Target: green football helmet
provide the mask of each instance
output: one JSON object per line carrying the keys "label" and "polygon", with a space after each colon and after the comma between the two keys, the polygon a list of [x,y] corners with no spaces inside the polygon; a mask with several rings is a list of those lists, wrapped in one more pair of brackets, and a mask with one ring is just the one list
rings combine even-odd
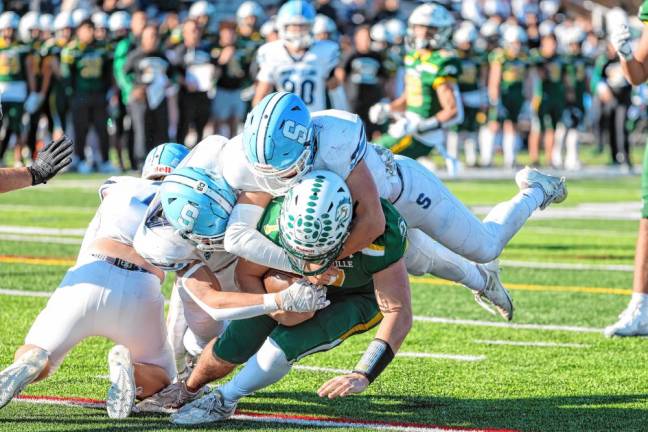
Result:
{"label": "green football helmet", "polygon": [[321,274],[334,262],[341,250],[350,230],[353,209],[351,194],[344,180],[332,172],[321,170],[315,170],[302,177],[296,185],[292,187],[285,197],[281,210],[279,221],[279,239],[282,246],[287,252],[294,271],[305,276]]}

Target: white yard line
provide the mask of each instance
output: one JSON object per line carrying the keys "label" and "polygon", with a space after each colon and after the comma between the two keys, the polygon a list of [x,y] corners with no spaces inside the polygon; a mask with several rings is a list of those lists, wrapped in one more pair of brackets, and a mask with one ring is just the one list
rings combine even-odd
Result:
{"label": "white yard line", "polygon": [[595,271],[610,271],[633,272],[635,268],[631,265],[615,264],[606,265],[600,264],[559,263],[561,262],[538,262],[509,260],[500,260],[500,264],[505,267],[512,267],[538,269],[574,270]]}
{"label": "white yard line", "polygon": [[425,358],[438,359],[459,361],[470,362],[476,362],[485,360],[487,356],[481,355],[463,355],[453,354],[435,353],[413,352],[398,352],[396,356],[400,357],[413,358]]}
{"label": "white yard line", "polygon": [[[551,207],[543,211],[535,211],[530,219],[594,219],[617,220],[639,220],[640,216],[641,202],[596,203],[583,203],[573,207]],[[471,206],[473,212],[482,215],[488,214],[493,207],[491,206]]]}
{"label": "white yard line", "polygon": [[0,211],[10,211],[14,212],[19,211],[27,211],[42,212],[46,210],[54,212],[71,213],[93,213],[97,211],[97,207],[69,206],[53,206],[49,205],[45,207],[42,205],[16,204],[0,204]]}
{"label": "white yard line", "polygon": [[494,345],[518,346],[527,347],[548,347],[571,348],[588,348],[592,345],[585,344],[573,343],[543,342],[535,341],[519,341],[497,340],[474,340],[473,342],[477,344]]}
{"label": "white yard line", "polygon": [[562,325],[528,324],[509,323],[462,319],[449,318],[443,317],[414,316],[414,321],[438,324],[477,326],[492,327],[527,330],[556,331],[562,331],[584,333],[601,333],[603,329],[598,328]]}
{"label": "white yard line", "polygon": [[41,243],[56,244],[66,244],[79,245],[83,242],[80,238],[66,237],[40,236],[29,236],[17,234],[0,234],[0,240],[10,241],[27,242]]}
{"label": "white yard line", "polygon": [[53,235],[58,236],[84,236],[86,229],[84,228],[70,228],[66,229],[39,227],[30,227],[7,225],[0,225],[0,233],[21,234]]}
{"label": "white yard line", "polygon": [[40,291],[29,291],[10,289],[0,289],[0,295],[10,296],[27,297],[50,297],[52,294],[52,292]]}
{"label": "white yard line", "polygon": [[552,227],[526,226],[522,229],[522,233],[535,233],[539,234],[562,235],[570,236],[591,237],[630,238],[636,238],[636,229],[628,231],[616,230],[610,230],[602,229],[600,230],[594,229],[562,228]]}

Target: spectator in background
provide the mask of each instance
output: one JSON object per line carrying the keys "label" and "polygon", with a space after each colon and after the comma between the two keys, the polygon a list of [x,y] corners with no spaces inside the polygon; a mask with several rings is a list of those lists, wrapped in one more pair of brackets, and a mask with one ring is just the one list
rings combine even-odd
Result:
{"label": "spectator in background", "polygon": [[66,94],[71,100],[71,109],[75,135],[75,159],[74,164],[77,170],[82,173],[88,173],[92,171],[92,165],[86,162],[85,152],[86,140],[90,126],[94,126],[99,139],[99,149],[100,153],[99,172],[112,173],[115,169],[109,160],[109,140],[107,130],[107,123],[108,117],[106,103],[106,97],[112,78],[112,66],[107,51],[95,42],[94,35],[94,23],[88,19],[81,22],[77,30],[77,39],[61,51],[61,61],[62,75],[65,82]]}
{"label": "spectator in background", "polygon": [[315,0],[314,3],[316,10],[317,14],[324,15],[330,18],[335,22],[336,26],[339,26],[339,22],[336,9],[331,5],[331,0]]}
{"label": "spectator in background", "polygon": [[374,24],[396,18],[397,19],[402,19],[400,11],[400,0],[377,0],[374,2],[375,12],[371,19],[371,23]]}
{"label": "spectator in background", "polygon": [[[115,42],[115,47],[113,57],[113,72],[115,81],[120,91],[121,101],[121,106],[127,107],[133,87],[131,77],[124,73],[124,67],[128,54],[137,47],[142,32],[147,23],[147,14],[143,11],[135,11],[130,18],[130,33],[125,37]],[[137,158],[135,154],[134,135],[133,136],[132,126],[125,132],[127,135],[127,147],[131,169],[136,170],[140,169]]]}
{"label": "spectator in background", "polygon": [[[245,84],[245,79],[249,77],[248,71],[252,58],[246,57],[247,51],[237,48],[236,24],[222,21],[219,31],[218,46],[212,49],[211,54],[221,71],[217,84],[216,97],[212,104],[212,112],[214,119],[214,132],[230,137],[236,135],[239,124],[245,115],[245,104],[241,97],[241,92]],[[228,133],[222,132],[222,126],[228,125]]]}
{"label": "spectator in background", "polygon": [[135,141],[135,156],[139,164],[143,162],[149,151],[160,144],[168,141],[168,109],[166,101],[166,89],[169,83],[170,63],[164,53],[158,49],[159,41],[157,26],[147,23],[142,32],[139,47],[128,55],[124,68],[124,73],[131,76],[133,87],[129,101],[129,111],[131,116]]}
{"label": "spectator in background", "polygon": [[370,140],[375,132],[379,131],[379,127],[369,121],[368,114],[369,108],[380,101],[385,96],[383,91],[387,73],[383,65],[382,54],[372,50],[371,45],[370,31],[368,26],[359,26],[356,30],[354,37],[354,50],[343,61],[342,67],[343,73],[343,80],[346,84],[346,90],[351,105],[350,110],[360,116],[365,124],[367,135]]}
{"label": "spectator in background", "polygon": [[174,65],[178,72],[178,81],[180,86],[179,99],[180,116],[177,137],[178,142],[183,143],[191,126],[195,128],[198,143],[202,138],[203,130],[209,119],[211,104],[209,91],[213,88],[216,77],[216,68],[208,50],[200,41],[200,29],[196,21],[189,19],[182,26],[183,42],[173,51]]}

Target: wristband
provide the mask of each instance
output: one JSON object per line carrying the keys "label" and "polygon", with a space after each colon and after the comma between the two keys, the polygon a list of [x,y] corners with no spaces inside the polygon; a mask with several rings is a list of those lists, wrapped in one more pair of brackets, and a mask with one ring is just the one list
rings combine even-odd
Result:
{"label": "wristband", "polygon": [[377,378],[394,358],[394,353],[388,343],[375,337],[370,344],[360,360],[356,365],[353,372],[364,375],[368,380],[371,383]]}
{"label": "wristband", "polygon": [[274,293],[263,294],[264,308],[264,310],[268,313],[274,312],[278,310],[279,310],[279,308],[276,302],[276,298]]}
{"label": "wristband", "polygon": [[417,133],[425,133],[430,131],[435,130],[441,127],[440,123],[436,117],[432,117],[430,118],[422,121],[417,125],[416,130]]}

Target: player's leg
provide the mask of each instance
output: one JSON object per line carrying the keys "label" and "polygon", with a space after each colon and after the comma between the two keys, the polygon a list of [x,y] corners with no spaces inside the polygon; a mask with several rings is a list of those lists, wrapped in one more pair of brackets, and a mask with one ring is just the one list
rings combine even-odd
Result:
{"label": "player's leg", "polygon": [[394,204],[410,227],[418,228],[454,252],[473,261],[484,263],[492,261],[498,257],[504,247],[537,208],[544,208],[552,202],[559,202],[565,199],[566,193],[563,180],[526,169],[519,172],[516,178],[521,191],[510,200],[499,204],[492,209],[483,222],[478,220],[463,203],[458,200],[435,175],[411,159],[396,156],[403,181],[403,191],[400,197]]}
{"label": "player's leg", "polygon": [[419,229],[408,229],[408,246],[405,256],[405,262],[409,274],[418,275],[430,274],[451,281],[462,284],[474,292],[475,300],[489,312],[495,313],[483,300],[486,300],[495,306],[500,315],[510,321],[513,315],[513,305],[509,294],[500,280],[499,269],[497,261],[486,264],[476,264],[456,254],[433,240]]}
{"label": "player's leg", "polygon": [[94,317],[93,312],[100,304],[105,291],[99,284],[99,280],[107,277],[109,273],[104,266],[88,263],[71,268],[50,298],[45,308],[41,311],[32,325],[25,339],[25,344],[16,351],[15,362],[0,373],[0,407],[4,406],[30,383],[47,377],[56,370],[68,352],[83,339],[94,334]]}
{"label": "player's leg", "polygon": [[[255,355],[248,361],[240,372],[230,381],[201,399],[186,406],[172,416],[172,421],[177,424],[199,424],[227,419],[233,414],[239,399],[278,381],[288,374],[293,363],[306,356],[331,349],[337,346],[350,336],[367,331],[379,323],[382,317],[373,294],[359,295],[341,296],[338,301],[333,300],[331,305],[317,312],[313,318],[293,327],[277,326],[268,337]],[[224,337],[219,342],[224,342]]]}
{"label": "player's leg", "polygon": [[[614,324],[609,326],[604,330],[604,334],[609,337],[614,336],[633,336],[648,335],[648,170],[644,169],[642,173],[641,182],[641,192],[643,205],[641,213],[635,256],[633,284],[633,293],[628,306],[621,314],[618,321]],[[643,162],[644,166],[648,166],[648,151],[644,151],[644,158]]]}
{"label": "player's leg", "polygon": [[505,120],[503,123],[502,147],[504,160],[504,167],[511,168],[515,167],[517,150],[518,135],[517,130],[517,124],[511,120]]}

